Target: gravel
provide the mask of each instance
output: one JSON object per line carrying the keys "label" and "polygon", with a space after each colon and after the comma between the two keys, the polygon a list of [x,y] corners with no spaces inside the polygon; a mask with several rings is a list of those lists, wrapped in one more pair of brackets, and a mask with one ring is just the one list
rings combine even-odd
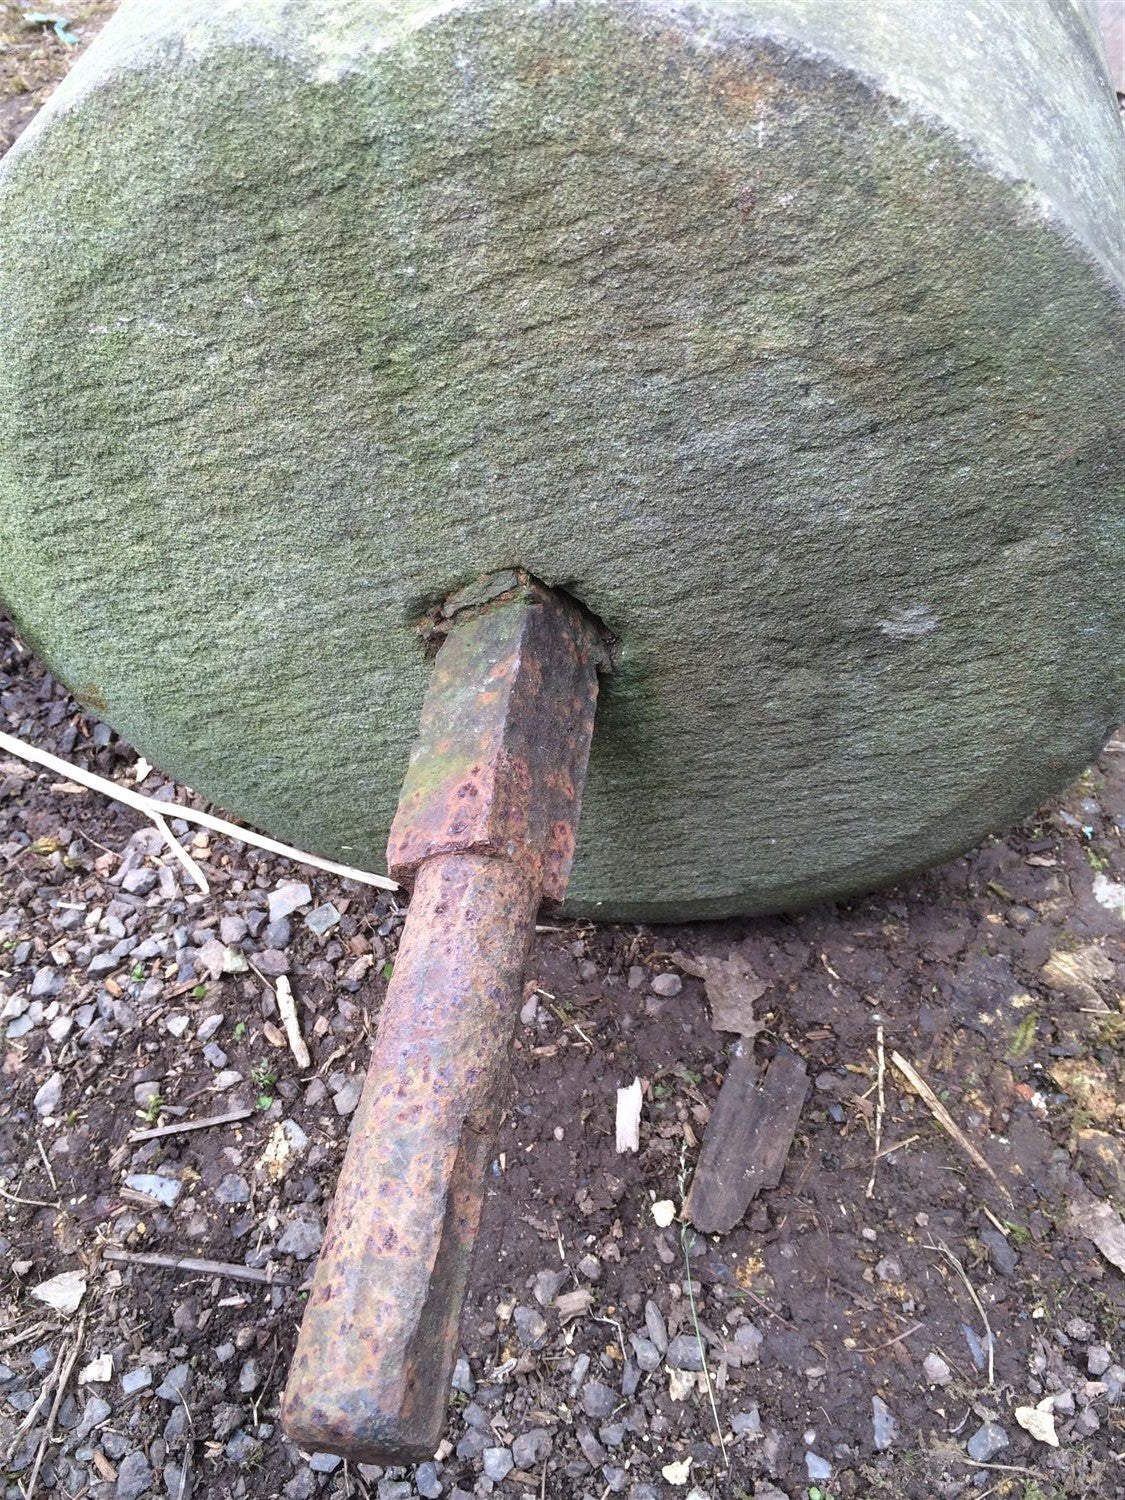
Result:
{"label": "gravel", "polygon": [[966,1452],[969,1458],[977,1462],[988,1462],[1009,1445],[1009,1438],[1003,1427],[993,1422],[986,1422],[979,1427],[968,1440]]}
{"label": "gravel", "polygon": [[136,1500],[150,1490],[153,1482],[153,1473],[148,1460],[143,1452],[137,1450],[127,1455],[119,1465],[114,1493],[114,1500]]}

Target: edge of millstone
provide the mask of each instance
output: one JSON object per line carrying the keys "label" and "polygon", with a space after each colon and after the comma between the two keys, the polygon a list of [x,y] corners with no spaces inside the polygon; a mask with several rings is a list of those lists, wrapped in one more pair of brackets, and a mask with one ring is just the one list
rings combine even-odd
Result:
{"label": "edge of millstone", "polygon": [[[1125,290],[1125,240],[1118,231],[1115,208],[1125,190],[1125,155],[1116,96],[1089,15],[1061,0],[1027,0],[1018,8],[1003,0],[977,0],[973,7],[907,6],[898,0],[625,0],[624,8],[673,21],[701,47],[767,42],[848,73],[877,96],[905,111],[901,124],[922,123],[951,136],[973,164],[1015,188],[1025,214],[1048,223],[1087,257],[1118,292]],[[183,0],[173,8],[164,0],[125,0],[0,163],[0,182],[50,126],[121,72],[201,60],[227,46],[257,48],[292,64],[309,80],[331,84],[348,76],[400,38],[460,9],[486,8],[496,0]],[[1044,158],[1035,150],[1049,123],[1056,130],[1056,148]],[[557,0],[524,0],[525,9],[558,8]]]}

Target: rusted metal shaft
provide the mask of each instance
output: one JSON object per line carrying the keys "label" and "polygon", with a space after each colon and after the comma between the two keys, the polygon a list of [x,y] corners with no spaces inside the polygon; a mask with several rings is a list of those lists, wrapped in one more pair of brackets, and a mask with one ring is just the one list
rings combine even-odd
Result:
{"label": "rusted metal shaft", "polygon": [[288,1435],[305,1447],[371,1461],[412,1461],[431,1455],[440,1441],[464,1295],[534,917],[542,899],[561,900],[569,871],[594,714],[601,643],[597,631],[570,600],[519,575],[474,592],[472,606],[454,615],[434,669],[390,842],[389,865],[414,891],[286,1390],[283,1419]]}

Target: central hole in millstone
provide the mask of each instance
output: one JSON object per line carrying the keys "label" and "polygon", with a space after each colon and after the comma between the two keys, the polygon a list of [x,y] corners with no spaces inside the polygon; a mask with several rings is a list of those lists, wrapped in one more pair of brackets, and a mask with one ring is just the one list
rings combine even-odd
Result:
{"label": "central hole in millstone", "polygon": [[535,585],[567,598],[593,626],[602,644],[603,650],[597,662],[599,672],[611,672],[617,663],[617,637],[593,611],[576,595],[565,587],[549,585],[525,569],[512,568],[481,576],[451,593],[439,604],[426,611],[417,621],[417,628],[423,639],[428,656],[434,656],[455,620],[514,596],[522,589]]}

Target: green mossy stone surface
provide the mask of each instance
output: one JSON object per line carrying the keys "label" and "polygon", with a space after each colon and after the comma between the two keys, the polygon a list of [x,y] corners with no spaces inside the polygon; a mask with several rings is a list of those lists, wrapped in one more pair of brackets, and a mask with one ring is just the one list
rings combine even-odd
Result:
{"label": "green mossy stone surface", "polygon": [[125,6],[0,170],[0,595],[52,669],[161,767],[262,829],[319,852],[378,870],[429,670],[413,624],[426,607],[481,573],[518,566],[575,592],[618,636],[618,668],[604,683],[569,906],[581,914],[659,919],[780,909],[873,887],[956,853],[1023,814],[1088,762],[1125,712],[1125,502],[1122,492],[1119,122],[1084,18],[1067,0],[907,8],[891,0],[702,4],[246,3]]}

